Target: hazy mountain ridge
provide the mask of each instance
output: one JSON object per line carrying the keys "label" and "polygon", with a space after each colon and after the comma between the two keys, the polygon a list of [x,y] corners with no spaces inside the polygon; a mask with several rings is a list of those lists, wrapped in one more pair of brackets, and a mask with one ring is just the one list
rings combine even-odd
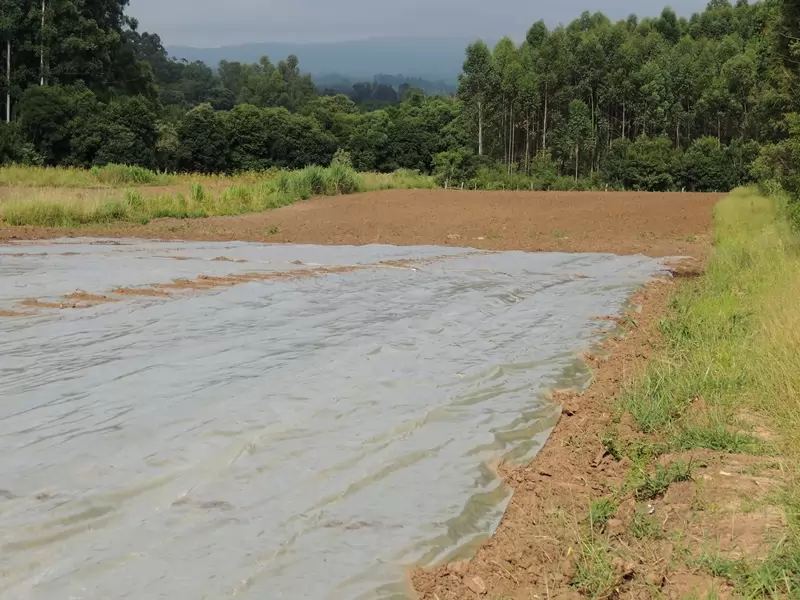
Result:
{"label": "hazy mountain ridge", "polygon": [[214,68],[222,60],[251,63],[266,55],[275,62],[291,54],[298,56],[301,70],[314,76],[335,75],[352,80],[372,80],[375,75],[382,73],[401,74],[408,78],[417,78],[454,84],[461,70],[467,45],[475,40],[467,38],[377,38],[351,41],[303,44],[275,42],[255,43],[205,48],[182,46],[168,46],[167,50],[172,57],[192,61],[199,60]]}

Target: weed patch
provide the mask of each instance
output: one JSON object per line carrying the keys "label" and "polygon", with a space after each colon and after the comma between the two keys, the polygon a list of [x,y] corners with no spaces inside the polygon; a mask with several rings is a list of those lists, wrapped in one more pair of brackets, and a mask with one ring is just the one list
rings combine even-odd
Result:
{"label": "weed patch", "polygon": [[637,470],[633,477],[632,486],[636,500],[651,500],[662,497],[666,492],[671,484],[676,482],[689,481],[692,479],[691,465],[680,462],[676,462],[667,467],[661,465],[657,465],[655,471],[652,475],[642,470]]}
{"label": "weed patch", "polygon": [[604,530],[609,520],[613,517],[617,510],[617,505],[609,499],[604,498],[591,502],[590,507],[590,523],[592,528],[600,531]]}
{"label": "weed patch", "polygon": [[613,558],[610,548],[601,541],[594,542],[584,541],[581,546],[579,559],[576,567],[576,573],[573,583],[574,587],[589,598],[606,598],[611,594],[617,582],[617,573],[614,567]]}
{"label": "weed patch", "polygon": [[635,538],[641,540],[651,540],[661,537],[661,529],[653,518],[641,510],[637,510],[631,522],[631,535]]}

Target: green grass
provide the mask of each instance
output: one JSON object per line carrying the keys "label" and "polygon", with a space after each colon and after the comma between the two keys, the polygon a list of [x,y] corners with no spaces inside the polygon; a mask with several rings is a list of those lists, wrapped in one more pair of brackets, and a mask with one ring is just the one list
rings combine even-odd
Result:
{"label": "green grass", "polygon": [[590,503],[590,521],[592,528],[600,531],[604,530],[609,520],[613,517],[617,510],[617,505],[611,500],[607,498],[601,498]]}
{"label": "green grass", "polygon": [[690,566],[696,568],[713,576],[725,579],[733,583],[737,592],[744,598],[797,598],[800,594],[800,555],[782,541],[775,550],[762,560],[732,559],[723,556],[717,552],[705,551],[697,558],[690,561]]}
{"label": "green grass", "polygon": [[[785,458],[787,482],[779,500],[788,517],[789,528],[772,553],[764,560],[736,560],[706,553],[693,565],[712,575],[726,578],[735,585],[737,594],[745,598],[800,597],[800,387],[800,239],[786,199],[766,198],[753,188],[736,190],[716,206],[714,249],[704,277],[682,283],[660,325],[666,347],[663,357],[653,360],[645,372],[622,392],[617,410],[630,412],[639,430],[675,450],[703,448],[724,452],[778,455]],[[658,467],[654,473],[634,472],[632,485],[639,500],[661,496],[672,482],[692,477],[688,466]],[[612,435],[603,440],[608,450],[620,455],[627,452]],[[765,427],[774,434],[769,440],[757,436],[755,426]],[[647,533],[640,523],[640,536]]]}
{"label": "green grass", "polygon": [[609,547],[600,540],[584,540],[581,545],[579,559],[576,565],[576,575],[572,583],[573,587],[589,598],[597,599],[609,597],[617,583],[617,575],[613,563],[613,556]]}
{"label": "green grass", "polygon": [[[705,448],[734,452],[757,451],[759,444],[748,432],[738,429],[735,417],[748,401],[758,397],[763,386],[771,386],[779,366],[753,360],[763,348],[763,320],[767,315],[763,301],[793,280],[800,280],[791,273],[798,265],[795,238],[778,216],[780,208],[776,201],[759,196],[754,190],[738,190],[717,205],[715,250],[704,279],[685,283],[672,300],[668,316],[659,325],[668,346],[665,359],[654,361],[644,376],[622,394],[622,405],[633,416],[642,432],[666,432],[678,449]],[[789,365],[798,365],[798,360],[790,360]]]}
{"label": "green grass", "polygon": [[666,492],[672,483],[687,481],[692,480],[692,468],[690,464],[685,464],[679,461],[672,464],[668,467],[661,465],[657,465],[654,474],[649,474],[643,470],[639,469],[634,472],[633,480],[631,486],[634,492],[634,497],[638,500],[652,500],[663,496]]}
{"label": "green grass", "polygon": [[[336,164],[329,167],[312,166],[296,171],[268,172],[260,180],[252,175],[236,178],[235,183],[214,194],[200,182],[193,183],[187,195],[179,193],[144,196],[138,189],[127,189],[117,198],[86,199],[82,197],[62,198],[50,191],[42,194],[40,190],[0,204],[0,216],[6,224],[16,226],[70,227],[119,221],[142,223],[158,218],[198,218],[259,212],[278,208],[316,196],[331,196],[392,187],[426,186],[429,179],[403,172],[392,175],[362,175],[346,165]],[[90,171],[9,167],[0,170],[0,178],[15,182],[21,172],[27,171],[27,181],[53,181],[60,178],[61,187],[102,181],[110,185],[128,184],[138,186],[161,182],[150,177],[160,177],[142,168],[109,166]],[[217,186],[219,181],[209,180]]]}
{"label": "green grass", "polygon": [[387,174],[373,173],[364,173],[363,176],[366,190],[403,189],[433,189],[438,187],[433,177],[408,169],[400,169],[392,173]]}
{"label": "green grass", "polygon": [[662,537],[662,532],[657,522],[650,516],[641,510],[637,510],[631,522],[631,533],[634,538],[641,540],[656,539]]}

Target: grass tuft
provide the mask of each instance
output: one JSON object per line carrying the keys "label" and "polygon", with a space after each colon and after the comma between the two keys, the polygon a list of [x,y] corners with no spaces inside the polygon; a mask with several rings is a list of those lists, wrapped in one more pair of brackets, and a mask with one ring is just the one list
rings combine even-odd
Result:
{"label": "grass tuft", "polygon": [[589,515],[590,519],[591,527],[596,530],[600,531],[604,530],[609,520],[613,517],[617,510],[617,506],[611,499],[603,498],[591,502]]}
{"label": "grass tuft", "polygon": [[597,599],[610,597],[617,583],[618,577],[614,567],[612,554],[610,549],[603,541],[591,541],[585,540],[581,545],[580,556],[576,566],[576,574],[572,583],[574,587],[587,597]]}
{"label": "grass tuft", "polygon": [[639,509],[635,514],[631,522],[631,533],[634,538],[641,540],[648,540],[657,539],[662,536],[662,532],[658,524],[653,518]]}
{"label": "grass tuft", "polygon": [[687,481],[692,480],[692,470],[691,465],[678,461],[667,467],[661,465],[657,465],[655,472],[651,475],[641,470],[635,472],[632,485],[636,500],[652,500],[663,496],[666,492],[672,483]]}

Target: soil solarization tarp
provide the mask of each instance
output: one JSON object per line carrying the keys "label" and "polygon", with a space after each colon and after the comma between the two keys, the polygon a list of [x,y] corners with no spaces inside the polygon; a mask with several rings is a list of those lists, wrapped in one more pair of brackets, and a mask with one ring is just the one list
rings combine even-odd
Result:
{"label": "soil solarization tarp", "polygon": [[[404,566],[427,564],[463,553],[495,528],[509,497],[491,468],[499,460],[528,461],[546,440],[559,411],[544,399],[548,388],[586,383],[579,357],[611,324],[595,318],[618,314],[630,292],[662,269],[655,259],[598,254],[483,252],[460,248],[378,246],[340,247],[230,243],[166,243],[135,241],[63,240],[0,246],[0,345],[0,531],[0,597],[9,599],[202,598],[402,598]],[[84,300],[64,300],[79,289]]]}

